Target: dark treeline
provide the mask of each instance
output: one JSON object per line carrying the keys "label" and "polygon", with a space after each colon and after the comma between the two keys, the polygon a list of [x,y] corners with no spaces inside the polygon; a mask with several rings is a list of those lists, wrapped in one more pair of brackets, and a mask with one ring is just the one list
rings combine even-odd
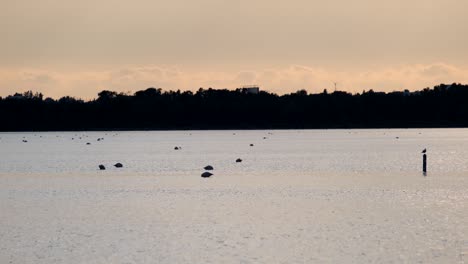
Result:
{"label": "dark treeline", "polygon": [[318,94],[309,94],[304,90],[280,96],[276,94],[261,91],[257,94],[250,93],[245,89],[228,90],[224,89],[200,89],[196,92],[164,91],[160,89],[150,88],[131,94],[118,93],[110,91],[100,91],[97,99],[85,101],[71,97],[64,97],[58,100],[48,98],[44,99],[42,94],[30,92],[0,98],[0,131],[81,130],[191,129],[260,129],[283,128],[397,128],[420,127],[468,127],[468,85],[455,84],[447,85],[440,84],[432,89],[427,88],[416,92],[405,91],[386,93],[370,91],[354,94],[341,91],[329,92],[325,90]]}

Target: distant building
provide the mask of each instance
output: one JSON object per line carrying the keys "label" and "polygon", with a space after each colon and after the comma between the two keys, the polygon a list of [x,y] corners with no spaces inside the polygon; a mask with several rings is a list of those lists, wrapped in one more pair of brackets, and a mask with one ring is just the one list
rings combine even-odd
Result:
{"label": "distant building", "polygon": [[249,86],[244,86],[243,85],[242,90],[249,94],[258,94],[260,90],[259,86],[255,85],[247,85]]}

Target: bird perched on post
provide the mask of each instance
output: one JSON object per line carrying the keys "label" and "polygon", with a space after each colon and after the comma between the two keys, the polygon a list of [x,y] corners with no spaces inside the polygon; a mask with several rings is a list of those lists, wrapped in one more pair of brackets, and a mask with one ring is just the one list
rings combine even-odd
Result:
{"label": "bird perched on post", "polygon": [[422,153],[426,153],[426,147],[422,152]]}

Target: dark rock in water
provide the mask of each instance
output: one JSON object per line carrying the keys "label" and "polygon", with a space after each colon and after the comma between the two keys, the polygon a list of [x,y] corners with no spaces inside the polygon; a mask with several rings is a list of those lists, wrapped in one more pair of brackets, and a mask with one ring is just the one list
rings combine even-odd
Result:
{"label": "dark rock in water", "polygon": [[242,162],[242,159],[238,158],[237,160],[236,158],[236,163],[238,163]]}
{"label": "dark rock in water", "polygon": [[263,139],[267,139],[267,137],[263,137]]}
{"label": "dark rock in water", "polygon": [[87,142],[86,145],[91,145],[91,143]]}
{"label": "dark rock in water", "polygon": [[179,150],[179,147],[176,146],[175,148],[174,146],[174,150]]}
{"label": "dark rock in water", "polygon": [[99,165],[99,169],[101,170],[105,170],[106,169],[104,165],[100,164],[102,165]]}
{"label": "dark rock in water", "polygon": [[117,168],[122,168],[123,166],[123,164],[119,163],[117,163],[113,165]]}
{"label": "dark rock in water", "polygon": [[25,140],[22,140],[23,143],[27,143],[29,141]]}
{"label": "dark rock in water", "polygon": [[206,166],[203,168],[206,170],[213,170],[214,168],[210,165]]}
{"label": "dark rock in water", "polygon": [[254,146],[254,144],[250,144],[250,146]]}
{"label": "dark rock in water", "polygon": [[201,177],[206,178],[207,178],[213,175],[213,174],[209,172],[205,172],[201,174]]}

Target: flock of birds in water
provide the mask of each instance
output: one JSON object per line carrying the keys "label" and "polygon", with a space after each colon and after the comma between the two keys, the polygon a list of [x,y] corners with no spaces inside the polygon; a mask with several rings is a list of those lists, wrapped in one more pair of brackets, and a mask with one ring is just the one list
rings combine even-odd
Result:
{"label": "flock of birds in water", "polygon": [[[214,171],[214,167],[210,165],[208,165],[204,167],[205,172],[201,173],[201,177],[206,178],[208,178],[215,174],[212,173],[208,171]],[[86,138],[90,137],[88,135],[78,136],[75,134],[76,135],[70,139],[75,141],[75,137],[78,139],[82,140],[84,136]],[[119,162],[112,165],[116,168],[122,168],[124,167],[122,163]],[[106,166],[102,164],[99,164],[98,167],[99,170],[106,170]],[[174,150],[182,150],[182,146],[176,146],[175,145]],[[235,160],[236,163],[240,163],[243,161],[240,157]],[[24,143],[28,143],[28,141],[24,135],[22,141]],[[104,139],[104,137],[101,137],[97,138],[97,142],[105,140]],[[88,145],[91,145],[91,142],[87,142],[84,144]],[[251,143],[249,146],[252,147],[255,145]],[[274,133],[268,132],[269,135],[272,135]],[[264,141],[268,137],[263,137]],[[117,134],[112,135],[116,137]],[[234,136],[237,133],[233,133]],[[38,136],[35,133],[34,136]],[[42,135],[38,137],[42,138]],[[108,135],[107,133],[104,135]],[[59,137],[58,135],[55,137]]]}
{"label": "flock of birds in water", "polygon": [[[206,178],[208,178],[215,174],[209,172],[214,170],[214,166],[208,165],[204,167],[205,172],[201,173],[201,177]],[[124,167],[122,163],[119,162],[112,165],[116,168],[122,168]],[[70,139],[74,141],[76,136],[80,140],[84,138],[83,137],[87,138],[90,136],[86,135],[80,137],[75,134],[75,136]],[[106,169],[105,165],[101,164],[98,165],[99,170],[106,170]],[[182,150],[182,146],[176,146],[175,145],[174,150]],[[28,143],[28,141],[25,136],[24,138],[23,136],[22,142],[24,143]],[[104,139],[104,137],[101,137],[97,138],[97,142],[105,140]],[[243,160],[239,158],[234,161],[237,163],[241,163]],[[428,151],[424,148],[421,153],[424,154]],[[91,142],[86,142],[86,145],[91,145]],[[252,147],[255,145],[251,143],[249,146]],[[264,141],[268,137],[263,137]],[[272,133],[268,132],[269,135],[272,135]],[[400,139],[397,135],[396,139]],[[112,135],[116,137],[117,134]],[[237,133],[233,133],[234,136]],[[35,133],[34,136],[38,136]],[[108,135],[107,133],[104,135]],[[58,135],[55,137],[59,137]],[[39,137],[42,138],[42,136]]]}

